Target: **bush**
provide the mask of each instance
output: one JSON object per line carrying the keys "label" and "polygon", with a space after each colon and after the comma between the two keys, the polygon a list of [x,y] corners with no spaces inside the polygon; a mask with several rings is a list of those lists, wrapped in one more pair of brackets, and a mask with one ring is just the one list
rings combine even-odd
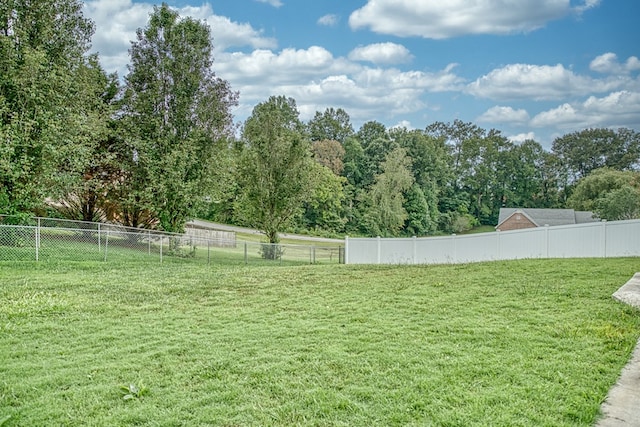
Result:
{"label": "bush", "polygon": [[263,259],[270,260],[277,260],[281,259],[284,252],[284,248],[277,244],[262,243],[260,249],[260,254]]}

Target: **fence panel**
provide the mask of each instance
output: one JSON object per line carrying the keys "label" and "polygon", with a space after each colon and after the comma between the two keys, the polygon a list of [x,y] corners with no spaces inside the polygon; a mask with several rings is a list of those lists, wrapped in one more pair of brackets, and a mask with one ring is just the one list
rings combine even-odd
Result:
{"label": "fence panel", "polygon": [[102,260],[104,256],[102,253],[104,243],[99,240],[97,231],[87,229],[82,229],[64,228],[60,227],[54,228],[38,227],[39,240],[38,244],[39,248],[39,259],[45,261],[52,259],[70,261],[75,260],[79,258],[83,260]]}
{"label": "fence panel", "polygon": [[381,263],[390,264],[411,264],[415,262],[415,242],[407,242],[407,239],[396,239],[390,238],[388,239],[380,239],[385,241],[380,247],[380,257]]}
{"label": "fence panel", "polygon": [[610,257],[633,256],[637,255],[640,244],[640,221],[635,221],[626,221],[606,222],[606,245],[605,243],[606,252],[605,256]]}
{"label": "fence panel", "polygon": [[499,252],[497,258],[505,260],[514,259],[539,258],[544,258],[548,256],[548,227],[520,230],[495,232],[499,239]]}
{"label": "fence panel", "polygon": [[32,226],[22,226],[4,225],[0,224],[0,261],[7,261],[24,260],[26,261],[37,260],[39,256],[36,243],[37,241],[37,228]]}
{"label": "fence panel", "polygon": [[568,258],[573,257],[577,258],[596,257],[604,256],[604,246],[603,223],[596,223],[595,227],[591,224],[579,225],[549,227],[549,241],[548,245],[549,249],[548,257],[553,258]]}
{"label": "fence panel", "polygon": [[498,233],[482,233],[465,236],[455,236],[456,246],[456,258],[457,262],[469,262],[490,261],[498,259]]}
{"label": "fence panel", "polygon": [[640,220],[601,222],[564,226],[545,227],[471,235],[424,238],[390,239],[358,239],[348,238],[346,242],[346,262],[350,264],[396,264],[412,262],[418,264],[455,263],[532,258],[601,257],[626,256],[640,256]]}
{"label": "fence panel", "polygon": [[456,245],[455,236],[448,236],[444,237],[422,238],[415,239],[416,243],[416,264],[434,264],[451,263],[455,262],[455,247]]}
{"label": "fence panel", "polygon": [[[55,227],[15,225],[8,225],[0,215],[0,261],[114,261],[127,262],[188,260],[196,263],[290,265],[343,262],[342,247],[316,247],[312,245],[282,245],[254,242],[239,242],[234,240],[210,239],[193,235],[160,233],[142,229],[129,228],[111,224],[85,223],[74,221],[36,219],[28,218],[20,221],[37,224],[55,225]],[[77,229],[72,226],[83,226]]]}
{"label": "fence panel", "polygon": [[361,238],[346,238],[345,243],[345,249],[346,253],[345,258],[345,263],[355,264],[378,263],[378,251],[379,239]]}

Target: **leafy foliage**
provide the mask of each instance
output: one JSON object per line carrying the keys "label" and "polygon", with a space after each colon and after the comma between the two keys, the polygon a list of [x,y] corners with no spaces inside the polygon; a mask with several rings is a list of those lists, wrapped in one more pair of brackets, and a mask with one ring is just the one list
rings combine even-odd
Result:
{"label": "leafy foliage", "polygon": [[140,399],[145,395],[149,394],[149,390],[144,384],[136,385],[132,383],[125,386],[124,385],[120,386],[120,392],[121,390],[123,400],[129,400]]}
{"label": "leafy foliage", "polygon": [[375,182],[365,197],[366,204],[368,208],[366,218],[369,228],[381,236],[397,235],[408,216],[404,206],[405,199],[403,194],[413,186],[414,179],[410,171],[411,159],[407,157],[406,152],[403,148],[397,148],[389,153],[381,166],[383,172],[375,177]]}
{"label": "leafy foliage", "polygon": [[310,146],[294,100],[283,96],[273,97],[255,107],[251,115],[245,123],[242,138],[243,145],[238,166],[237,177],[241,193],[236,207],[237,219],[264,231],[270,243],[278,243],[278,233],[287,227],[301,212],[303,203],[308,201],[313,188],[310,172],[312,161],[310,151]]}
{"label": "leafy foliage", "polygon": [[554,140],[552,150],[566,168],[569,175],[574,181],[585,177],[595,170],[604,167],[620,170],[629,170],[640,167],[640,133],[627,129],[620,129],[616,131],[609,129],[595,129],[591,128],[565,135]]}
{"label": "leafy foliage", "polygon": [[340,108],[336,109],[332,108],[327,108],[324,113],[316,112],[313,118],[309,121],[308,126],[310,138],[313,141],[331,140],[343,143],[346,139],[354,134],[353,128],[350,122],[350,118],[346,111]]}
{"label": "leafy foliage", "polygon": [[624,185],[623,187],[609,192],[597,201],[595,211],[600,218],[611,220],[626,220],[640,218],[640,188],[635,188],[629,185]]}
{"label": "leafy foliage", "polygon": [[77,94],[84,91],[81,77],[86,61],[85,56],[93,30],[93,24],[82,16],[82,3],[77,0],[63,0],[52,2],[26,2],[18,0],[7,0],[0,3],[0,102],[0,203],[0,212],[14,213],[42,208],[45,197],[62,194],[78,180],[80,170],[90,161],[83,136],[93,134],[93,120],[88,120],[83,102],[86,98]]}
{"label": "leafy foliage", "polygon": [[147,27],[137,31],[137,41],[132,43],[130,73],[127,77],[124,103],[126,115],[124,119],[129,141],[128,159],[129,191],[132,207],[146,204],[157,219],[162,229],[173,232],[182,230],[185,223],[197,209],[197,203],[215,183],[211,178],[217,152],[225,148],[232,131],[232,119],[229,109],[237,103],[237,95],[230,90],[228,82],[216,77],[211,70],[212,60],[212,48],[209,28],[204,24],[191,18],[181,18],[165,4],[155,8]]}
{"label": "leafy foliage", "polygon": [[586,177],[578,181],[572,194],[567,203],[571,207],[578,210],[594,211],[600,218],[610,220],[619,220],[640,218],[640,172],[614,170],[607,168],[602,168],[594,171]]}
{"label": "leafy foliage", "polygon": [[[131,46],[129,71],[121,88],[119,77],[100,68],[98,55],[87,55],[94,24],[83,16],[81,0],[32,1],[4,0],[0,8],[0,214],[45,213],[55,208],[55,214],[82,220],[107,220],[131,226],[181,231],[186,221],[197,215],[223,221],[256,226],[265,231],[270,241],[277,241],[279,232],[296,226],[325,232],[373,235],[417,235],[458,232],[479,224],[495,224],[501,207],[561,208],[569,206],[596,212],[605,219],[637,217],[637,179],[611,172],[600,176],[599,170],[634,172],[640,169],[640,133],[630,129],[587,129],[558,137],[548,153],[537,141],[513,142],[496,130],[461,121],[431,123],[423,129],[388,128],[372,119],[355,131],[348,113],[342,109],[327,108],[302,124],[293,98],[274,97],[255,107],[238,139],[230,110],[238,104],[238,94],[213,71],[211,30],[204,22],[182,17],[166,4],[155,7],[146,27],[139,29]],[[387,163],[404,149],[405,165],[397,169]]]}

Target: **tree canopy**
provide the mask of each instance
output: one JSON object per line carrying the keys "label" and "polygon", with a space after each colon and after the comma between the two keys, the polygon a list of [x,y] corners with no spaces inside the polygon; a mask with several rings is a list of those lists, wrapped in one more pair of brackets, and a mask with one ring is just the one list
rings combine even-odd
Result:
{"label": "tree canopy", "polygon": [[233,122],[232,111],[240,98],[227,81],[216,75],[211,34],[207,23],[183,16],[166,4],[154,7],[146,26],[139,29],[131,46],[127,76],[110,75],[100,66],[100,56],[88,53],[94,26],[83,14],[81,0],[32,1],[6,0],[0,3],[0,214],[50,214],[85,220],[108,220],[131,226],[181,231],[188,220],[196,216],[263,229],[270,242],[277,242],[280,232],[301,228],[334,235],[403,236],[459,232],[478,224],[495,225],[501,207],[564,208],[588,209],[609,220],[639,217],[640,133],[632,129],[588,128],[557,137],[548,151],[537,141],[514,142],[498,131],[460,120],[430,123],[421,129],[389,128],[373,118],[355,129],[346,110],[330,107],[302,121],[294,99],[277,93],[255,107],[242,126]]}
{"label": "tree canopy", "polygon": [[132,43],[130,72],[126,78],[123,122],[125,126],[129,148],[126,153],[128,166],[129,200],[134,206],[143,202],[165,231],[181,231],[186,221],[192,217],[200,200],[215,183],[212,178],[218,152],[225,150],[233,129],[230,108],[237,103],[237,95],[231,91],[228,82],[216,77],[212,70],[212,48],[210,31],[206,25],[190,18],[179,18],[178,14],[165,4],[155,8],[147,27],[137,31],[137,41]]}
{"label": "tree canopy", "polygon": [[93,23],[82,16],[82,2],[77,0],[41,1],[5,0],[0,5],[0,139],[2,143],[0,154],[0,208],[5,212],[13,213],[43,209],[45,197],[58,197],[80,181],[80,173],[91,160],[83,143],[97,131],[95,121],[90,118],[91,110],[84,110],[88,92],[83,75],[90,65],[86,56],[93,31]]}
{"label": "tree canopy", "polygon": [[279,241],[278,233],[284,230],[302,211],[303,204],[308,201],[313,187],[311,179],[311,160],[310,142],[306,134],[304,125],[299,119],[299,114],[294,99],[282,96],[274,96],[255,107],[250,117],[246,120],[242,134],[242,145],[237,177],[242,191],[236,207],[237,217],[247,224],[264,231],[270,243],[275,243]]}

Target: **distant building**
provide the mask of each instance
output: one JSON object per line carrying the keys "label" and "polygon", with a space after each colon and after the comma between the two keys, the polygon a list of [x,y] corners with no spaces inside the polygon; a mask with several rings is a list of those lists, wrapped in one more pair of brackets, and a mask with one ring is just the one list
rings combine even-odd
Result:
{"label": "distant building", "polygon": [[503,231],[549,226],[569,225],[599,221],[592,212],[578,211],[571,209],[540,209],[518,208],[500,208],[498,225],[495,230]]}

